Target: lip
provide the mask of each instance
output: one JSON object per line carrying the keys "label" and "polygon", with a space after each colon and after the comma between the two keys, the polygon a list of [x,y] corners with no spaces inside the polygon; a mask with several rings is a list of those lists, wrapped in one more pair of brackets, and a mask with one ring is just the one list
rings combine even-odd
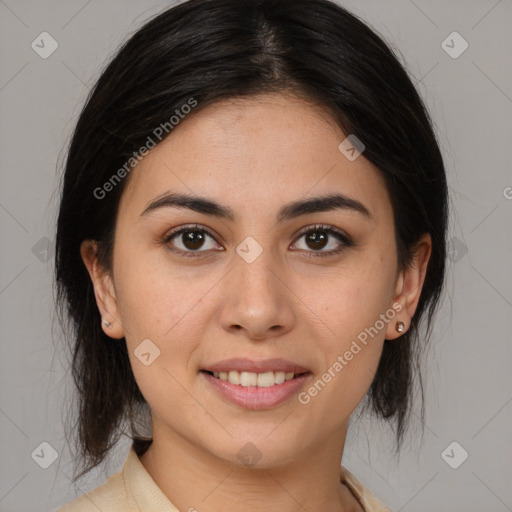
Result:
{"label": "lip", "polygon": [[213,372],[228,372],[232,370],[249,372],[258,373],[270,372],[271,371],[275,372],[279,371],[290,372],[297,374],[309,372],[309,370],[291,361],[279,358],[269,359],[257,361],[246,358],[233,358],[228,360],[224,360],[213,364],[207,364],[201,369]]}
{"label": "lip", "polygon": [[199,372],[205,380],[213,389],[217,394],[230,403],[249,410],[265,410],[279,405],[298,393],[304,387],[305,383],[313,373],[307,372],[292,379],[269,387],[262,387],[252,386],[246,387],[218,379],[203,370]]}

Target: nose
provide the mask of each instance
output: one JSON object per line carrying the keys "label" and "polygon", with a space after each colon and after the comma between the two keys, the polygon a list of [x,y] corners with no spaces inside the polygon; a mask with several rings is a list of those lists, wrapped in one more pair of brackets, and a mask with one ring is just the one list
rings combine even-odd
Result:
{"label": "nose", "polygon": [[255,260],[250,263],[236,253],[234,257],[231,270],[225,278],[225,291],[220,314],[220,320],[222,328],[230,333],[241,334],[252,340],[263,340],[283,335],[291,329],[295,320],[293,306],[293,292],[287,284],[285,272],[272,255],[272,251],[264,250]]}

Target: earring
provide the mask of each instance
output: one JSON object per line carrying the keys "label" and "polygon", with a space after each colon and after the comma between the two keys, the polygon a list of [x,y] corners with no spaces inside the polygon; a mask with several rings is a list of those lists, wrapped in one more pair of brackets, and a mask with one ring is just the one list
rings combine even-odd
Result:
{"label": "earring", "polygon": [[401,321],[400,321],[396,323],[396,330],[399,332],[403,332],[405,328],[405,323]]}
{"label": "earring", "polygon": [[103,324],[104,323],[106,327],[110,329],[113,325],[114,324],[112,324],[108,321],[107,320],[103,320]]}

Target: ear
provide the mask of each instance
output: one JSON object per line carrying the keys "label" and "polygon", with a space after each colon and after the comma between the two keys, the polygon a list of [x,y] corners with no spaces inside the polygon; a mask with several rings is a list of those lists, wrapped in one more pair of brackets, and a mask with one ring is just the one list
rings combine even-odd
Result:
{"label": "ear", "polygon": [[[111,276],[105,271],[101,267],[98,261],[97,253],[98,243],[94,240],[89,239],[83,241],[80,248],[81,257],[89,273],[94,289],[96,302],[101,315],[101,324],[104,331],[107,335],[113,338],[119,339],[124,337],[124,330],[120,321],[120,317],[115,289]],[[109,322],[113,326],[109,327],[105,325],[104,320]]]}
{"label": "ear", "polygon": [[[398,311],[393,321],[388,323],[385,339],[389,340],[393,340],[404,334],[409,328],[418,304],[425,279],[428,263],[430,258],[432,245],[430,233],[425,233],[416,244],[413,258],[409,266],[398,275],[393,302],[395,305],[393,309]],[[402,322],[406,325],[404,329],[401,333],[396,330],[396,322]],[[396,303],[400,304],[400,309]]]}

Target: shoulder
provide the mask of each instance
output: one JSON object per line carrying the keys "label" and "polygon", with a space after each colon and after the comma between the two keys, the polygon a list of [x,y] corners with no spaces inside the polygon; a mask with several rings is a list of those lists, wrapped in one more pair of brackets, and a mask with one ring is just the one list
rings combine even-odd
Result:
{"label": "shoulder", "polygon": [[125,484],[123,473],[119,472],[111,476],[105,483],[93,490],[77,498],[73,501],[62,506],[55,512],[98,512],[99,509],[103,512],[130,512],[134,510],[138,511],[138,509],[131,499]]}
{"label": "shoulder", "polygon": [[343,465],[341,469],[342,482],[346,484],[353,494],[356,497],[363,508],[364,512],[391,512],[391,509],[386,506],[381,502],[350,473]]}

